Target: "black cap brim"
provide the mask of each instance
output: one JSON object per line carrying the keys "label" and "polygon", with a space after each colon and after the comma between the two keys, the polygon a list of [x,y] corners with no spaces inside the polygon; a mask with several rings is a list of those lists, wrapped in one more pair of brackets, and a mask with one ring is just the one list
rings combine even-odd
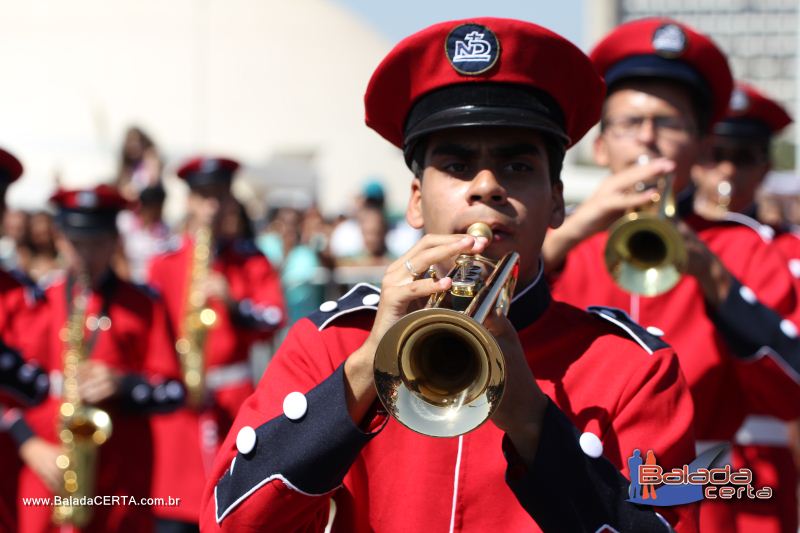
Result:
{"label": "black cap brim", "polygon": [[118,210],[87,211],[78,209],[60,209],[57,213],[55,219],[56,224],[60,230],[67,234],[86,235],[92,235],[104,233],[116,233],[117,229],[116,222]]}
{"label": "black cap brim", "polygon": [[528,87],[493,83],[473,83],[447,87],[424,96],[415,104],[407,118],[404,137],[404,154],[406,163],[410,166],[416,146],[420,139],[439,131],[462,128],[483,127],[511,127],[529,129],[550,136],[565,147],[569,145],[570,140],[565,131],[563,115],[560,108],[548,94]]}
{"label": "black cap brim", "polygon": [[686,85],[707,102],[711,102],[711,91],[704,78],[690,65],[682,61],[651,54],[628,57],[618,62],[609,68],[605,74],[606,85],[610,88],[616,83],[629,79],[646,78],[650,79],[654,78],[674,81]]}
{"label": "black cap brim", "polygon": [[713,131],[715,135],[740,138],[751,140],[768,141],[772,136],[772,132],[769,126],[763,121],[746,118],[731,118],[719,122],[714,125]]}

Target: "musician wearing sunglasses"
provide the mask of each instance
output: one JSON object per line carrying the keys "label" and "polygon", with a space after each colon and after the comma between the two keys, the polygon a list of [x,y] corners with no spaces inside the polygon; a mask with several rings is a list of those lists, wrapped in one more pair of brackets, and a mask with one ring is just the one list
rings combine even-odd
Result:
{"label": "musician wearing sunglasses", "polygon": [[[656,18],[630,22],[617,27],[595,47],[590,56],[609,87],[601,120],[601,131],[594,144],[595,160],[613,173],[544,243],[545,259],[554,281],[553,295],[575,305],[609,305],[626,311],[636,321],[658,333],[675,348],[694,399],[698,453],[723,442],[730,442],[747,414],[764,413],[788,419],[800,415],[800,353],[795,325],[782,319],[797,305],[792,280],[784,261],[751,222],[709,220],[693,212],[691,169],[707,146],[711,127],[725,115],[733,83],[725,57],[710,39],[677,21]],[[735,531],[730,504],[702,504],[701,531]],[[643,210],[657,205],[657,214],[642,215]]]}
{"label": "musician wearing sunglasses", "polygon": [[[546,230],[562,223],[564,211],[560,173],[565,151],[598,120],[604,85],[585,55],[570,42],[538,25],[509,19],[480,18],[436,24],[405,39],[386,56],[373,75],[365,95],[366,124],[402,150],[412,174],[406,220],[427,235],[387,269],[380,289],[361,284],[295,324],[253,394],[243,405],[217,458],[204,497],[201,530],[321,531],[330,523],[333,531],[585,531],[670,531],[667,519],[681,531],[696,531],[696,510],[691,506],[663,508],[663,512],[628,502],[627,458],[636,447],[651,449],[669,467],[692,460],[692,405],[672,348],[613,310],[599,307],[591,313],[552,300],[541,270],[540,249]],[[475,380],[497,373],[504,377],[471,396],[471,382],[462,385],[457,369],[465,353],[490,354],[489,364],[473,359]],[[473,275],[488,263],[494,267],[472,301]],[[401,363],[403,378],[382,365]],[[476,304],[462,312],[465,298]],[[513,297],[507,290],[516,277]],[[436,307],[441,299],[453,307]]]}
{"label": "musician wearing sunglasses", "polygon": [[[733,91],[726,116],[714,126],[710,146],[701,156],[693,171],[693,178],[696,185],[695,210],[710,219],[739,220],[757,219],[756,192],[771,167],[770,150],[772,138],[791,123],[792,119],[780,104],[749,85],[739,82]],[[733,451],[734,464],[750,468],[759,482],[774,487],[774,496],[771,500],[755,502],[746,500],[737,503],[735,508],[737,524],[741,531],[796,531],[798,526],[796,489],[798,480],[798,474],[790,444],[789,424],[767,413],[757,412],[746,418],[736,435]],[[775,231],[771,244],[780,251],[796,280],[800,277],[800,238],[785,227],[768,228],[761,225],[760,231]],[[795,310],[788,318],[796,325],[800,316],[800,310]]]}

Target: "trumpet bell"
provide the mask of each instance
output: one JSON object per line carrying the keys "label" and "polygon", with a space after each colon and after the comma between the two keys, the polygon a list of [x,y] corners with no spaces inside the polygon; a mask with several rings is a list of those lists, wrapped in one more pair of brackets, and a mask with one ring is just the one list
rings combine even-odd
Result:
{"label": "trumpet bell", "polygon": [[480,323],[461,312],[445,308],[428,308],[410,313],[401,319],[385,334],[378,347],[375,359],[375,379],[378,395],[388,412],[406,427],[421,434],[437,437],[452,437],[472,431],[488,419],[501,401],[505,383],[505,362],[497,341]]}
{"label": "trumpet bell", "polygon": [[641,212],[631,212],[620,219],[611,227],[605,251],[605,260],[607,269],[618,285],[628,292],[645,296],[655,296],[670,290],[679,282],[688,260],[683,240],[675,225],[668,220],[653,213]]}

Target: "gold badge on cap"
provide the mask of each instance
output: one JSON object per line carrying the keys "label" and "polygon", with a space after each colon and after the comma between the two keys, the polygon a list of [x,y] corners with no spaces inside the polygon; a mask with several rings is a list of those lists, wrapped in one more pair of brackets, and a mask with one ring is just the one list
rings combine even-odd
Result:
{"label": "gold badge on cap", "polygon": [[666,58],[674,58],[678,57],[685,51],[688,41],[686,34],[677,24],[669,23],[659,27],[654,31],[652,39],[652,45],[656,53]]}
{"label": "gold badge on cap", "polygon": [[477,75],[488,71],[495,65],[500,54],[500,44],[495,34],[485,26],[477,24],[464,24],[455,28],[449,33],[445,42],[445,50],[448,60],[453,68],[459,73],[465,75]]}

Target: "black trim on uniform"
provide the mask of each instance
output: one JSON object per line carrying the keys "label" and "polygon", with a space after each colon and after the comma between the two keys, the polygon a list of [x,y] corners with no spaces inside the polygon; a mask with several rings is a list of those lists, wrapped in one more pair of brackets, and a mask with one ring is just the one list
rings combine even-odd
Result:
{"label": "black trim on uniform", "polygon": [[503,451],[507,460],[506,481],[523,507],[543,531],[597,532],[605,524],[619,531],[666,531],[666,525],[652,509],[627,502],[629,481],[604,457],[593,458],[584,453],[580,446],[578,430],[550,400],[544,415],[541,435],[533,465],[528,468],[506,434],[503,439]]}
{"label": "black trim on uniform", "polygon": [[186,393],[183,383],[175,379],[169,379],[157,382],[151,382],[141,375],[132,373],[124,375],[121,381],[118,395],[121,407],[126,410],[138,413],[167,413],[176,410],[185,403]]}
{"label": "black trim on uniform", "polygon": [[46,399],[49,389],[49,380],[47,375],[39,366],[32,362],[26,362],[18,351],[0,342],[0,393],[6,393],[14,400],[28,406],[37,405]]}
{"label": "black trim on uniform", "polygon": [[543,274],[543,266],[540,261],[540,270],[538,275],[533,282],[524,288],[517,288],[509,310],[508,317],[511,322],[517,331],[521,331],[532,324],[542,316],[548,307],[552,299],[548,285]]}
{"label": "black trim on uniform", "polygon": [[240,301],[233,301],[228,305],[228,309],[231,319],[235,325],[242,328],[268,332],[276,329],[280,326],[283,319],[283,313],[279,307],[274,305],[266,306],[255,304],[249,299],[244,299]]}
{"label": "black trim on uniform", "polygon": [[35,436],[34,432],[22,417],[20,417],[8,427],[7,432],[15,442],[17,448],[21,447],[26,441]]}
{"label": "black trim on uniform", "polygon": [[383,426],[371,433],[364,433],[353,421],[348,412],[346,403],[343,364],[333,374],[306,394],[307,404],[306,414],[300,420],[291,420],[283,414],[255,428],[256,440],[254,449],[247,454],[237,453],[233,463],[216,484],[216,518],[218,523],[251,493],[272,480],[279,479],[289,484],[294,489],[309,495],[322,495],[340,486],[344,477],[364,446],[381,430]]}
{"label": "black trim on uniform", "polygon": [[797,334],[797,327],[790,321],[786,320],[786,326],[794,335],[787,334],[781,327],[784,321],[779,315],[756,299],[754,293],[751,301],[746,300],[743,295],[751,291],[734,278],[727,297],[716,310],[708,309],[708,313],[729,348],[734,355],[741,358],[749,358],[756,355],[766,347],[777,355],[800,376],[800,341]]}
{"label": "black trim on uniform", "polygon": [[586,309],[590,313],[598,316],[614,324],[619,327],[640,344],[646,346],[650,351],[654,352],[671,346],[658,336],[651,333],[645,328],[635,321],[623,310],[614,307],[598,306],[591,306]]}
{"label": "black trim on uniform", "polygon": [[361,310],[370,310],[373,312],[377,311],[377,303],[370,305],[364,304],[364,298],[371,294],[376,294],[380,295],[380,290],[366,283],[359,283],[353,287],[343,296],[336,300],[336,305],[329,309],[325,308],[326,303],[322,305],[320,309],[310,314],[307,318],[316,325],[319,330],[323,329],[335,319],[342,315]]}

